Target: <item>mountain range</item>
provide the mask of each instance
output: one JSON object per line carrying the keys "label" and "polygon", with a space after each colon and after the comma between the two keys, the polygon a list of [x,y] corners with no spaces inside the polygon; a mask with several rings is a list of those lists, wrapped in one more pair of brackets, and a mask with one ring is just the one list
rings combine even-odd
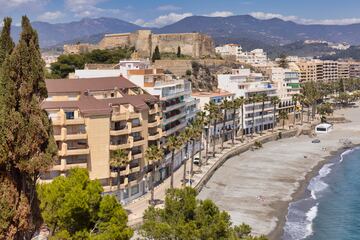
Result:
{"label": "mountain range", "polygon": [[[212,36],[217,44],[228,43],[238,43],[243,44],[245,49],[264,46],[280,46],[309,39],[314,40],[322,40],[330,42],[345,42],[354,45],[360,45],[360,24],[342,25],[304,25],[289,21],[286,21],[276,18],[265,20],[261,20],[248,15],[238,15],[240,16],[220,17],[192,16],[183,19],[173,24],[160,28],[152,28],[151,30],[156,33],[171,33],[194,32],[201,32]],[[47,48],[65,43],[84,42],[96,42],[100,40],[105,33],[113,33],[130,32],[144,28],[135,24],[114,18],[104,18],[86,18],[76,22],[65,23],[58,23],[54,24],[43,22],[33,22],[32,24],[39,34],[41,48]],[[14,39],[17,40],[21,28],[13,26],[13,33]]]}

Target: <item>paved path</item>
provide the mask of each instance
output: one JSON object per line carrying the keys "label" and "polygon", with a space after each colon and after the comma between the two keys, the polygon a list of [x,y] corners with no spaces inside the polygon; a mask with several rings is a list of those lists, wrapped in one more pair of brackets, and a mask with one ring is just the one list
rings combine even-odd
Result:
{"label": "paved path", "polygon": [[[221,146],[219,143],[216,147],[216,153],[215,158],[211,157],[209,158],[208,163],[202,166],[200,172],[198,166],[194,165],[194,171],[199,173],[194,174],[192,186],[195,187],[199,182],[219,159],[225,154],[239,147],[253,142],[262,137],[272,134],[271,130],[266,132],[261,136],[255,134],[253,138],[249,137],[245,138],[245,140],[242,144],[240,141],[236,140],[234,146],[232,146],[231,140],[224,143],[225,150],[221,151]],[[128,211],[129,226],[135,226],[141,224],[144,211],[149,207],[149,201],[151,196],[149,191],[148,193],[128,204],[123,207]],[[166,190],[170,187],[170,176],[162,183],[155,188],[154,193],[155,199],[162,201],[164,201],[165,197]],[[174,172],[174,187],[178,188],[182,186],[182,182],[184,166],[183,164],[181,167]],[[187,171],[191,171],[190,170],[191,157],[187,163]],[[203,150],[202,153],[203,163],[205,160],[205,150]],[[209,143],[209,155],[211,155],[212,145]],[[162,203],[156,206],[161,207]]]}

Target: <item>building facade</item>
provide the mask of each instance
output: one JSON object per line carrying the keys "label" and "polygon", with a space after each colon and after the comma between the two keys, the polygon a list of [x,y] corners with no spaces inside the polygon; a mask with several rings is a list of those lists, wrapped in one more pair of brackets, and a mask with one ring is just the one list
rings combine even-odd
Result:
{"label": "building facade", "polygon": [[[55,138],[59,151],[59,160],[52,169],[41,176],[41,181],[49,181],[58,176],[67,174],[68,170],[75,167],[88,168],[91,179],[98,179],[106,192],[116,192],[122,202],[128,202],[144,194],[148,187],[148,174],[152,167],[145,159],[144,155],[148,145],[159,144],[162,136],[161,120],[161,112],[158,99],[145,92],[139,87],[122,77],[112,77],[108,78],[76,79],[68,79],[46,80],[49,97],[43,102],[42,107],[48,112],[53,124]],[[120,149],[124,150],[127,155],[127,162],[120,169],[110,166],[112,152]],[[121,173],[118,180],[116,173],[118,169]],[[120,184],[120,192],[117,192],[117,184]]]}
{"label": "building facade", "polygon": [[277,88],[268,80],[264,80],[262,73],[253,73],[248,69],[234,69],[231,74],[218,75],[218,84],[220,88],[235,94],[235,97],[243,97],[246,99],[251,99],[255,96],[265,95],[268,99],[264,103],[264,112],[263,110],[263,102],[250,102],[244,105],[243,110],[243,119],[241,119],[245,135],[254,132],[258,132],[262,130],[271,129],[274,123],[273,112],[273,107],[269,99],[273,96],[277,96]]}

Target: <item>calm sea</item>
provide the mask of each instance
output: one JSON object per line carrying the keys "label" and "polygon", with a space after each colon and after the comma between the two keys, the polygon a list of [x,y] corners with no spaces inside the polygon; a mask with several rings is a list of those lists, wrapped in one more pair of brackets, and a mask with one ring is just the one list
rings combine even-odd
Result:
{"label": "calm sea", "polygon": [[310,181],[307,191],[302,199],[296,202],[290,204],[286,224],[284,230],[283,240],[297,240],[301,239],[312,240],[360,240],[360,148],[345,151],[339,158],[337,158],[322,167],[318,175]]}

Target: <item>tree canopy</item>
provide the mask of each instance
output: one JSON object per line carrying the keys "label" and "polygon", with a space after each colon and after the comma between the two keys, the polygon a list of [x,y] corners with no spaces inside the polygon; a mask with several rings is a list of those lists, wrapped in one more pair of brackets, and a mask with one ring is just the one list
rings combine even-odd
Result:
{"label": "tree canopy", "polygon": [[202,239],[206,240],[211,239],[231,239],[235,240],[246,239],[267,239],[263,237],[257,238],[250,236],[251,229],[248,225],[232,226],[229,214],[224,211],[220,211],[218,207],[210,200],[206,200],[202,201],[196,200],[196,191],[188,187],[183,189],[169,189],[166,196],[164,209],[159,209],[152,206],[147,209],[144,215],[144,222],[140,230],[141,235],[149,239],[162,239],[166,240],[175,239],[183,240],[194,239]]}
{"label": "tree canopy", "polygon": [[102,196],[103,189],[99,181],[90,179],[86,169],[75,169],[70,170],[67,177],[57,177],[49,184],[40,184],[37,189],[41,203],[40,205],[43,219],[51,231],[52,239],[79,239],[82,235],[81,239],[96,239],[123,240],[130,239],[134,233],[127,225],[127,215],[125,211],[113,196]]}
{"label": "tree canopy", "polygon": [[130,58],[132,53],[134,52],[134,48],[117,48],[115,49],[108,49],[102,50],[98,49],[87,53],[75,54],[67,54],[59,56],[57,62],[51,64],[51,67],[50,67],[53,78],[64,78],[68,76],[68,74],[73,72],[77,69],[83,69],[86,63],[109,64],[117,64],[121,60]]}

